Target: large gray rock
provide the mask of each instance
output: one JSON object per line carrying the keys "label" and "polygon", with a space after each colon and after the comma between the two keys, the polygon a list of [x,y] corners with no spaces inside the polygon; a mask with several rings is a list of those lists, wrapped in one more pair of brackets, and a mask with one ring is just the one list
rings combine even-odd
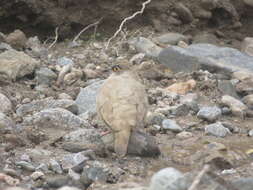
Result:
{"label": "large gray rock", "polygon": [[88,86],[84,88],[81,88],[80,92],[77,97],[76,99],[76,103],[78,106],[78,114],[80,114],[84,113],[88,111],[92,112],[96,112],[96,98],[98,91],[103,83],[104,81],[105,80],[101,80],[96,82],[95,82]]}
{"label": "large gray rock", "polygon": [[33,112],[37,112],[41,111],[45,109],[56,108],[62,108],[67,110],[75,114],[78,112],[78,108],[76,103],[72,100],[64,99],[56,100],[51,98],[47,98],[45,99],[34,101],[33,102],[21,105],[16,111],[17,115],[22,116],[33,113]]}
{"label": "large gray rock", "polygon": [[151,57],[157,58],[162,49],[162,48],[158,46],[154,43],[148,39],[143,37],[137,37],[139,38],[135,38],[129,41],[129,44],[133,45],[138,52],[140,53],[144,53],[146,56]]}
{"label": "large gray rock", "polygon": [[80,118],[69,111],[61,108],[49,108],[51,109],[46,109],[34,114],[33,116],[24,118],[25,124],[30,125],[37,126],[41,128],[45,128],[64,129],[74,129],[82,127],[87,127],[88,125],[85,121]]}
{"label": "large gray rock", "polygon": [[158,57],[159,62],[163,64],[168,66],[172,71],[177,72],[190,72],[195,71],[201,69],[205,70],[209,70],[210,72],[214,72],[226,74],[230,74],[232,72],[238,71],[242,70],[252,72],[253,68],[252,61],[253,63],[253,57],[246,55],[235,49],[226,47],[218,47],[214,45],[208,44],[193,44],[185,48],[181,48],[176,46],[172,46],[162,50]]}
{"label": "large gray rock", "polygon": [[25,53],[13,50],[9,50],[0,54],[0,75],[5,75],[8,79],[15,80],[21,78],[34,72],[35,68],[39,63],[38,61],[32,58],[26,54]]}

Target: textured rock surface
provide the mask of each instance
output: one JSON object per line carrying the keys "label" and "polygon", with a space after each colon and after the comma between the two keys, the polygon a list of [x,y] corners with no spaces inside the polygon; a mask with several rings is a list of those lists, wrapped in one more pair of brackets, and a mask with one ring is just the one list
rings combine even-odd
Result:
{"label": "textured rock surface", "polygon": [[26,54],[22,52],[20,52],[13,50],[9,50],[0,54],[0,71],[1,75],[5,75],[8,79],[15,80],[21,78],[34,72],[35,68],[39,63],[38,61],[32,58]]}
{"label": "textured rock surface", "polygon": [[159,62],[168,66],[172,70],[176,72],[182,71],[187,72],[195,71],[199,69],[209,70],[211,72],[228,73],[240,70],[253,71],[253,67],[251,63],[253,61],[253,57],[248,56],[235,49],[226,47],[218,47],[214,45],[208,44],[193,44],[186,48],[182,48],[175,46],[170,47],[165,49],[160,53],[158,58]]}

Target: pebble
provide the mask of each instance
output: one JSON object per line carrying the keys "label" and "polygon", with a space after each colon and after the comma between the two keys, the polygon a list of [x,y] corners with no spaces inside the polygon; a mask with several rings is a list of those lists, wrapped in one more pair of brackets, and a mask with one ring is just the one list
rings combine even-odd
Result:
{"label": "pebble", "polygon": [[181,132],[183,130],[176,122],[176,121],[168,119],[164,119],[166,120],[163,120],[162,125],[163,129],[168,130],[175,132]]}
{"label": "pebble", "polygon": [[230,130],[222,125],[221,123],[216,123],[212,124],[205,126],[205,133],[211,135],[218,137],[224,137],[229,134],[231,134]]}
{"label": "pebble", "polygon": [[182,34],[178,33],[169,32],[155,38],[153,39],[159,43],[166,45],[177,45],[179,41],[185,41],[187,44],[188,42],[189,41],[187,37]]}
{"label": "pebble", "polygon": [[183,3],[177,3],[175,6],[175,11],[178,15],[181,20],[185,23],[190,23],[192,22],[194,18],[190,9],[186,7]]}
{"label": "pebble", "polygon": [[65,93],[62,93],[58,95],[58,99],[62,99],[73,100],[71,96]]}
{"label": "pebble", "polygon": [[63,186],[68,185],[69,181],[69,180],[68,176],[49,176],[51,177],[47,177],[46,180],[46,181],[49,186],[50,187],[55,188],[59,188]]}
{"label": "pebble", "polygon": [[62,58],[58,58],[56,61],[56,64],[61,66],[70,65],[74,65],[74,62],[69,58],[65,57],[60,57]]}
{"label": "pebble", "polygon": [[248,106],[249,109],[253,109],[253,94],[251,94],[246,96],[241,100]]}
{"label": "pebble", "polygon": [[75,187],[65,186],[58,189],[59,190],[81,190]]}
{"label": "pebble", "polygon": [[150,125],[161,125],[163,120],[165,119],[165,116],[163,114],[156,112],[148,112],[147,117],[147,124]]}
{"label": "pebble", "polygon": [[185,104],[178,104],[180,105],[172,106],[170,108],[170,110],[169,110],[172,115],[179,116],[184,116],[188,115],[189,111],[190,111],[188,106]]}
{"label": "pebble", "polygon": [[231,109],[233,115],[238,116],[242,118],[244,118],[246,116],[247,106],[240,101],[241,100],[236,99],[233,97],[227,95],[223,95],[225,96],[222,96],[221,103],[227,106]]}
{"label": "pebble", "polygon": [[62,174],[63,173],[61,165],[55,160],[54,159],[50,159],[49,164],[49,168],[53,171],[58,174]]}
{"label": "pebble", "polygon": [[30,163],[25,161],[18,161],[20,162],[16,162],[15,164],[25,170],[34,172],[35,171],[35,167]]}
{"label": "pebble", "polygon": [[78,152],[80,153],[73,154],[69,154],[64,156],[62,160],[62,168],[63,170],[74,169],[72,170],[76,171],[75,168],[77,169],[84,166],[85,162],[85,161],[89,160],[89,158],[83,155],[82,152]]}
{"label": "pebble", "polygon": [[36,171],[34,172],[29,176],[35,181],[43,177],[44,175],[44,173],[39,171]]}
{"label": "pebble", "polygon": [[177,138],[183,140],[193,137],[193,134],[190,132],[185,131],[178,133],[176,136]]}
{"label": "pebble", "polygon": [[0,112],[0,131],[3,132],[8,132],[6,131],[12,132],[16,125],[15,125],[14,121],[3,113]]}
{"label": "pebble", "polygon": [[72,179],[77,181],[80,180],[80,176],[82,176],[71,169],[69,169],[68,172],[68,176]]}
{"label": "pebble", "polygon": [[152,190],[180,190],[179,183],[176,183],[180,180],[184,180],[183,177],[184,176],[181,172],[174,168],[164,168],[156,173],[152,176],[149,189]]}
{"label": "pebble", "polygon": [[36,171],[48,172],[49,170],[48,166],[46,164],[42,163],[37,167],[36,166]]}
{"label": "pebble", "polygon": [[213,107],[202,107],[197,114],[197,117],[208,121],[213,122],[220,118],[222,114],[222,113],[221,109],[215,106]]}
{"label": "pebble", "polygon": [[220,110],[222,111],[222,115],[227,115],[231,114],[231,109],[227,107],[224,107]]}
{"label": "pebble", "polygon": [[55,79],[56,81],[57,76],[51,69],[44,67],[41,68],[35,71],[36,77],[37,85],[45,85],[50,86]]}
{"label": "pebble", "polygon": [[31,162],[31,159],[29,155],[27,154],[22,154],[20,158],[20,160],[28,162]]}

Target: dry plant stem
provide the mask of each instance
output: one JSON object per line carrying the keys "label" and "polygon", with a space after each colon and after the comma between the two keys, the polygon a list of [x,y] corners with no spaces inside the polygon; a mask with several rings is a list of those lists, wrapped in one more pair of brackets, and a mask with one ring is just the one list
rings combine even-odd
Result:
{"label": "dry plant stem", "polygon": [[195,178],[193,182],[189,188],[187,189],[190,190],[195,190],[198,185],[199,184],[201,179],[204,175],[210,168],[210,165],[204,165],[204,167],[203,168]]}
{"label": "dry plant stem", "polygon": [[49,49],[54,46],[58,39],[58,31],[59,27],[56,27],[55,32],[55,38],[53,42],[48,48]]}
{"label": "dry plant stem", "polygon": [[[97,27],[97,25],[101,22],[102,18],[96,22],[91,24],[87,26],[78,33],[75,37],[72,42],[76,42],[77,39],[78,41],[78,39],[83,32],[84,32],[90,28],[94,26]],[[95,27],[95,31],[96,33],[96,29]]]}
{"label": "dry plant stem", "polygon": [[119,28],[114,34],[107,42],[106,47],[107,50],[108,48],[110,43],[112,39],[113,39],[117,36],[120,31],[121,33],[124,24],[129,20],[133,19],[136,15],[141,14],[144,12],[146,5],[150,3],[151,1],[152,0],[148,0],[146,1],[142,4],[142,8],[141,10],[136,12],[131,16],[128,17],[123,20],[120,25]]}

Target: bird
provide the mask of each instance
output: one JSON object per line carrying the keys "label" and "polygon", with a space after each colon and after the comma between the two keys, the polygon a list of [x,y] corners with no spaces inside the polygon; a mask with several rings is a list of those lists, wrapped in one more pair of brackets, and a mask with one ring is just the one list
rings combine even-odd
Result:
{"label": "bird", "polygon": [[105,81],[101,87],[98,93],[96,100],[96,107],[98,115],[111,130],[114,136],[114,150],[116,154],[120,157],[126,156],[130,137],[133,130],[143,129],[144,126],[148,108],[148,100],[146,92],[145,87],[142,83],[140,78],[138,74],[127,60],[120,63],[116,64],[112,67],[112,73]]}

